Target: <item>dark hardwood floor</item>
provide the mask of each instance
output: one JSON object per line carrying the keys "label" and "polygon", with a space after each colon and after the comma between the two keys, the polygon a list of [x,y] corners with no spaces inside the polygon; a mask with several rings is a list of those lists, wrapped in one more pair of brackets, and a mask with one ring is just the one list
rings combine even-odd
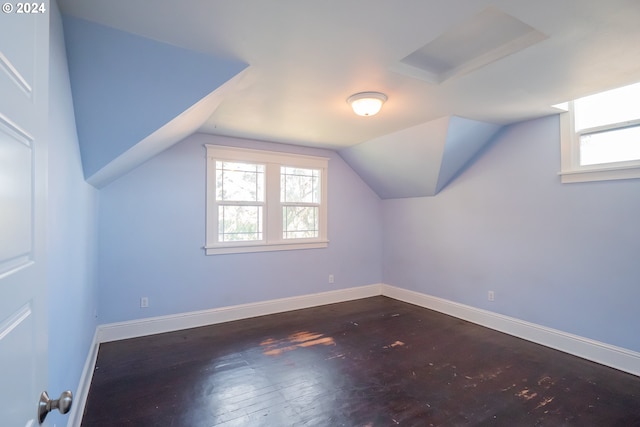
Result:
{"label": "dark hardwood floor", "polygon": [[640,378],[416,306],[381,296],[360,300],[176,332],[101,344],[82,426],[227,426],[472,426],[479,425],[526,426],[640,426]]}

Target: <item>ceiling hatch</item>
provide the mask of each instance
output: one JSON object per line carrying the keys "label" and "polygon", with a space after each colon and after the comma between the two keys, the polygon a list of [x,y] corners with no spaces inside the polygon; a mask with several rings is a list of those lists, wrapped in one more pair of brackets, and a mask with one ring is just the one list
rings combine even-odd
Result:
{"label": "ceiling hatch", "polygon": [[547,36],[514,17],[494,7],[489,7],[473,17],[454,26],[433,40],[404,58],[391,67],[394,71],[435,84],[439,84],[449,79],[463,75],[510,55],[525,49],[547,38]]}

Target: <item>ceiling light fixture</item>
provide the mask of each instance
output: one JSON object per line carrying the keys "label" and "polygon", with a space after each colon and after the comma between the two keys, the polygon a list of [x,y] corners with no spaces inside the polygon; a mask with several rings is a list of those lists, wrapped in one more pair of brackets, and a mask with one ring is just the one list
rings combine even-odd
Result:
{"label": "ceiling light fixture", "polygon": [[361,92],[351,96],[347,99],[347,103],[350,104],[353,110],[357,115],[364,116],[373,116],[379,112],[384,102],[388,99],[385,94],[377,92]]}

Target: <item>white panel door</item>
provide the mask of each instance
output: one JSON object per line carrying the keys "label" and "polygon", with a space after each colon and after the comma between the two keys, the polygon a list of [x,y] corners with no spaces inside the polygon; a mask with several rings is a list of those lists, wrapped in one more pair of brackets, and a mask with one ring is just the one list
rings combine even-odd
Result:
{"label": "white panel door", "polygon": [[47,377],[46,231],[47,127],[48,104],[49,32],[49,5],[47,0],[39,13],[18,13],[19,3],[8,0],[0,13],[0,426],[38,426],[37,406],[40,393],[45,390]]}

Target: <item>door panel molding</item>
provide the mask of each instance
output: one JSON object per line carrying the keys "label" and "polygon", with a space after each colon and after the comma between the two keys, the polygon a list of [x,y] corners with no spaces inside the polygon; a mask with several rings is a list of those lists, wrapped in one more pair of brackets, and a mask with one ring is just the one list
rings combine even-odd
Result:
{"label": "door panel molding", "polygon": [[0,54],[0,67],[16,85],[19,88],[23,91],[28,98],[31,98],[33,93],[32,86],[28,83],[26,79],[9,60],[1,51]]}

